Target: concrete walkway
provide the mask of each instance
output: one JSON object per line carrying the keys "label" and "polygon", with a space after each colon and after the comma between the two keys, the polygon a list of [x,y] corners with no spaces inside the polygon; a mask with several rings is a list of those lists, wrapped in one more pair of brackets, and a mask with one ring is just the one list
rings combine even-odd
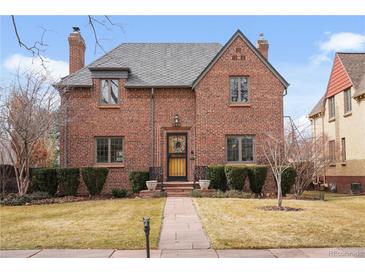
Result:
{"label": "concrete walkway", "polygon": [[160,237],[159,248],[165,253],[169,250],[175,250],[170,252],[172,254],[177,254],[179,250],[185,250],[210,249],[210,242],[207,236],[203,230],[202,224],[194,206],[192,199],[188,197],[168,197],[165,205],[162,228]]}
{"label": "concrete walkway", "polygon": [[[365,258],[365,248],[300,248],[298,249],[265,249],[257,250],[253,249],[239,250],[225,250],[203,249],[171,250],[151,250],[151,258]],[[146,250],[112,250],[90,249],[45,249],[41,250],[0,250],[0,258],[146,258]]]}

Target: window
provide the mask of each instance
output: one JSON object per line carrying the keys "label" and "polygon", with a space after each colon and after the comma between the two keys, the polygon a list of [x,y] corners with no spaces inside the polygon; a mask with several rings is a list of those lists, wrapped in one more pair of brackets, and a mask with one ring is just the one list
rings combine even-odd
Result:
{"label": "window", "polygon": [[335,147],[335,141],[333,140],[334,141],[329,141],[329,159],[331,164],[337,163],[336,162]]}
{"label": "window", "polygon": [[333,96],[334,97],[330,97],[329,100],[329,119],[331,119],[335,117],[335,97]]}
{"label": "window", "polygon": [[348,89],[344,91],[344,112],[345,114],[351,112],[352,108],[351,95],[351,89]]}
{"label": "window", "polygon": [[114,80],[109,79],[105,80],[101,80],[101,104],[118,104],[119,102],[119,95],[118,80]]}
{"label": "window", "polygon": [[254,136],[229,136],[226,141],[227,153],[227,161],[230,162],[250,162],[254,161]]}
{"label": "window", "polygon": [[123,138],[121,137],[113,137],[109,138],[105,137],[100,137],[96,138],[96,162],[99,163],[121,163],[124,161],[123,142]]}
{"label": "window", "polygon": [[231,77],[230,80],[230,102],[233,103],[247,103],[249,99],[248,96],[248,77]]}
{"label": "window", "polygon": [[345,138],[342,138],[341,141],[341,147],[342,145],[341,154],[342,162],[346,162],[346,142]]}

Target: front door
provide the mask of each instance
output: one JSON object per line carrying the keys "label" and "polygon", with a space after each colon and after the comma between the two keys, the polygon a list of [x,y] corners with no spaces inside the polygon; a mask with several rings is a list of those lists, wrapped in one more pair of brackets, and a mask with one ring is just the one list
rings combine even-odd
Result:
{"label": "front door", "polygon": [[168,181],[187,181],[187,133],[167,133],[167,165],[168,169],[167,176]]}

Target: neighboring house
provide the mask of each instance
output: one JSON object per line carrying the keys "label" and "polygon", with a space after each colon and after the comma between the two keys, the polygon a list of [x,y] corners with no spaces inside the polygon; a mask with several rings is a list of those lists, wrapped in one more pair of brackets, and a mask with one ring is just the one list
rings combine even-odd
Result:
{"label": "neighboring house", "polygon": [[327,184],[335,183],[339,192],[349,192],[351,188],[352,183],[362,183],[362,191],[365,191],[365,53],[337,53],[334,61],[332,70],[325,95],[320,100],[310,113],[309,118],[311,119],[313,136],[319,136],[323,134],[329,139],[327,151],[332,162],[325,172]]}
{"label": "neighboring house", "polygon": [[77,27],[69,36],[70,54],[70,75],[64,78],[56,85],[59,90],[68,90],[71,99],[68,111],[71,117],[70,122],[61,134],[61,165],[73,167],[92,166],[107,166],[110,170],[105,191],[109,191],[114,187],[130,187],[128,177],[129,171],[149,170],[154,174],[159,174],[164,181],[194,181],[194,171],[209,164],[232,163],[254,163],[263,157],[260,145],[267,131],[283,137],[283,100],[288,84],[267,60],[269,45],[261,34],[256,47],[238,30],[224,46],[217,43],[123,43],[84,68],[85,43]]}

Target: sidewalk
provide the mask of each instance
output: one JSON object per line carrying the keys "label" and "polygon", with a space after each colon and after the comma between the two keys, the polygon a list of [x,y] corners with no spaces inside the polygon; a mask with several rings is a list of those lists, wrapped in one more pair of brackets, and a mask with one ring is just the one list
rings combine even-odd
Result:
{"label": "sidewalk", "polygon": [[[255,249],[245,250],[222,250],[206,249],[162,250],[151,250],[151,257],[154,258],[365,258],[365,248],[300,248],[298,249],[263,249],[259,250]],[[0,250],[0,258],[146,258],[146,250],[111,250],[89,249],[72,250],[70,249],[45,249],[41,250]]]}

